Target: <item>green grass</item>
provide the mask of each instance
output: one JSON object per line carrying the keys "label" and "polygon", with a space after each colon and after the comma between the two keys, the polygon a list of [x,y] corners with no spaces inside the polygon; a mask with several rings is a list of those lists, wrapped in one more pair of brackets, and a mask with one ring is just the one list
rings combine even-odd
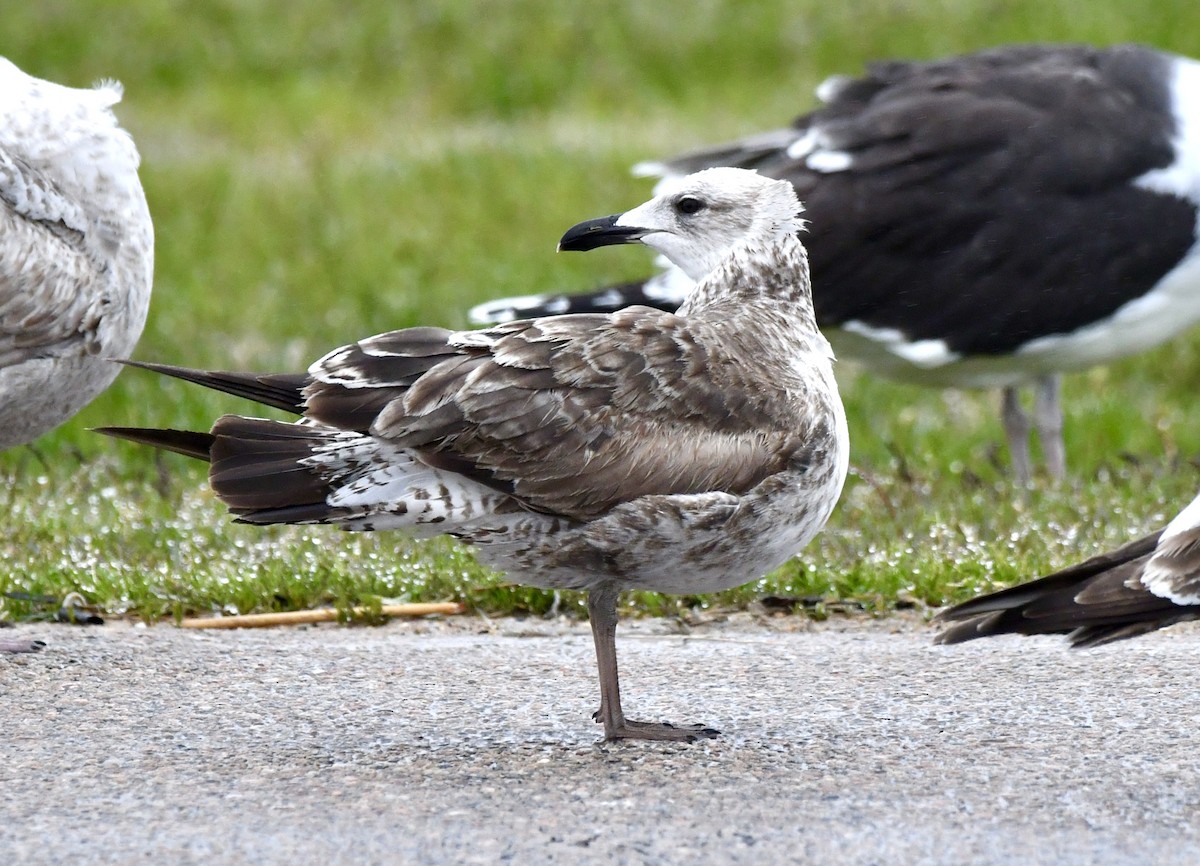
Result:
{"label": "green grass", "polygon": [[[297,369],[329,348],[371,333],[421,323],[463,327],[469,305],[504,294],[589,287],[648,272],[649,256],[629,249],[556,257],[553,244],[567,225],[643,201],[650,185],[627,174],[632,163],[782,124],[811,103],[812,87],[827,74],[858,71],[871,57],[929,57],[1021,40],[1141,41],[1200,57],[1191,0],[913,3],[723,2],[585,4],[452,2],[71,2],[46,0],[6,10],[3,53],[32,73],[78,86],[111,76],[127,86],[119,114],[138,141],[158,240],[154,302],[138,358],[228,368]],[[636,609],[665,614],[700,605],[744,605],[763,595],[858,602],[877,610],[907,601],[936,604],[1064,564],[1159,524],[1195,493],[1200,453],[1200,403],[1191,398],[1200,373],[1200,339],[1192,336],[1136,359],[1068,378],[1066,393],[1070,483],[1015,492],[1006,481],[994,395],[920,390],[840,370],[857,470],[829,527],[800,560],[762,581],[707,600],[638,595]],[[0,591],[59,596],[74,589],[107,611],[154,618],[213,611],[255,611],[390,599],[459,598],[486,612],[545,611],[555,598],[489,574],[451,542],[415,544],[396,534],[348,535],[321,528],[258,529],[233,525],[204,487],[201,466],[99,438],[86,428],[106,424],[206,427],[222,411],[248,411],[247,403],[129,370],[110,391],[58,432],[0,457],[7,513]],[[10,599],[0,613],[16,619],[44,614],[37,603]]]}

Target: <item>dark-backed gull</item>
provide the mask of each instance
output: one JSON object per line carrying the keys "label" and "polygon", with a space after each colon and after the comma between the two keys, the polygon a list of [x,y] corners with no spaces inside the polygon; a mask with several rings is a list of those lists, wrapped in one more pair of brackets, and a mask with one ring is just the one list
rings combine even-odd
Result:
{"label": "dark-backed gull", "polygon": [[616,603],[622,589],[702,594],[742,584],[782,564],[822,529],[840,493],[848,465],[847,428],[833,374],[831,349],[814,322],[805,249],[798,240],[801,207],[791,184],[724,167],[668,182],[653,200],[625,214],[581,223],[564,234],[559,249],[578,250],[638,241],[661,252],[698,283],[677,314],[639,306],[612,313],[546,317],[460,333],[428,327],[386,333],[337,349],[312,365],[306,375],[261,376],[144,366],[304,415],[297,424],[224,415],[208,433],[107,428],[105,432],[208,459],[212,489],[244,523],[332,523],[349,530],[407,529],[419,535],[448,534],[474,544],[481,560],[532,586],[586,590],[600,674],[600,710],[606,738],[687,740],[716,734],[710,728],[629,721],[621,713],[615,649]]}
{"label": "dark-backed gull", "polygon": [[1091,646],[1142,634],[1176,623],[1200,618],[1200,494],[1162,530],[1071,567],[1027,583],[977,598],[946,610],[937,617],[942,621],[960,621],[939,636],[939,643],[954,643],[1008,632],[1027,635],[1069,633],[1073,647]]}
{"label": "dark-backed gull", "polygon": [[153,228],[138,175],[139,156],[130,135],[119,127],[111,109],[123,93],[116,82],[102,82],[93,89],[73,89],[29,76],[7,60],[0,57],[0,450],[30,441],[73,416],[112,382],[120,368],[106,359],[128,357],[142,332],[150,299],[153,264]]}
{"label": "dark-backed gull", "polygon": [[[1200,319],[1200,248],[1197,237],[1200,196],[1200,62],[1138,46],[1019,45],[931,62],[882,62],[859,78],[832,77],[817,90],[825,105],[782,129],[635,170],[669,177],[711,165],[737,165],[793,181],[812,218],[810,249],[817,317],[839,354],[887,376],[935,386],[1003,388],[1002,415],[1017,477],[1030,477],[1029,420],[1018,400],[1018,385],[1036,383],[1033,417],[1049,472],[1061,477],[1065,466],[1058,375],[1135,353],[1167,340]],[[584,296],[537,296],[486,303],[471,312],[479,324],[550,312],[595,311],[640,302],[671,309],[685,296],[690,283],[674,270],[646,282],[615,286]]]}

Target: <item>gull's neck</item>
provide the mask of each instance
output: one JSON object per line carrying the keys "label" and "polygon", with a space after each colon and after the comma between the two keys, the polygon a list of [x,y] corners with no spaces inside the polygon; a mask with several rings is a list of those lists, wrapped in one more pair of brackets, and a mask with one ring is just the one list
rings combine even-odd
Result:
{"label": "gull's neck", "polygon": [[760,241],[738,245],[705,277],[698,282],[678,311],[680,315],[693,315],[715,308],[745,309],[752,315],[762,315],[764,310],[778,310],[791,319],[794,326],[804,331],[817,332],[812,300],[807,254],[797,235],[789,233],[766,242]]}

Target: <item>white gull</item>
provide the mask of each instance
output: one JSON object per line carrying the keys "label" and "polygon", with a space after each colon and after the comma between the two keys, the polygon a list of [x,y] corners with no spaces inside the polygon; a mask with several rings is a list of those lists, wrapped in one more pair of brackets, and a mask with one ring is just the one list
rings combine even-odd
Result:
{"label": "white gull", "polygon": [[105,359],[128,357],[142,332],[150,299],[153,264],[153,228],[138,174],[139,155],[129,134],[119,127],[110,107],[121,99],[120,85],[104,81],[92,89],[73,89],[29,76],[5,58],[0,58],[0,450],[27,442],[67,420],[111,384],[120,368]]}

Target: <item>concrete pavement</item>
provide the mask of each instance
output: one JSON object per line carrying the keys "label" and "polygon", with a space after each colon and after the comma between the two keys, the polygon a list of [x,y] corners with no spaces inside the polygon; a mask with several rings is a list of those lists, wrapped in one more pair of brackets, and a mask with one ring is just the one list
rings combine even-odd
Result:
{"label": "concrete pavement", "polygon": [[932,631],[915,617],[821,623],[741,614],[689,630],[664,619],[622,623],[618,636],[625,709],[631,717],[712,724],[723,737],[693,745],[638,743],[597,745],[595,661],[586,623],[461,618],[365,628],[326,626],[266,631],[190,632],[174,628],[22,626],[7,634],[43,638],[49,645],[39,654],[0,657],[0,861],[16,864],[125,862],[289,864],[627,863],[1034,864],[1200,863],[1200,750],[1196,746],[1200,629],[1184,626],[1124,644],[1073,653],[1060,640],[1007,638],[949,647],[931,646]]}

